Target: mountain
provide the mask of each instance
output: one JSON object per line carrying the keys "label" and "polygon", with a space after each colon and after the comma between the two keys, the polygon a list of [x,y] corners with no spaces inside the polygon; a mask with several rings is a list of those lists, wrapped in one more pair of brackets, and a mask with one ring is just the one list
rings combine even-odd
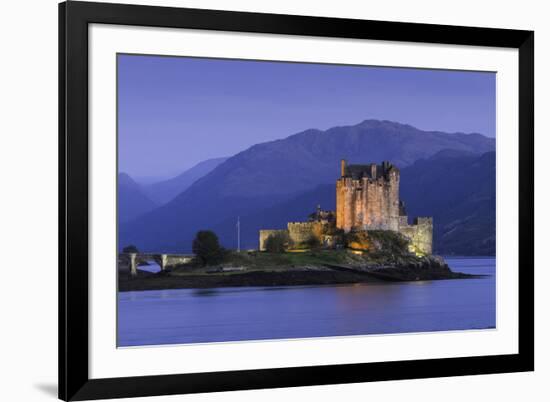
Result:
{"label": "mountain", "polygon": [[405,204],[409,216],[434,216],[434,249],[438,254],[473,255],[495,255],[496,217],[496,168],[495,151],[480,155],[470,155],[442,157],[438,155],[424,160],[419,160],[412,165],[401,170],[401,184],[400,195]]}
{"label": "mountain", "polygon": [[148,197],[160,205],[170,201],[189,187],[197,180],[210,172],[220,164],[229,158],[215,158],[203,161],[173,178],[148,185],[144,189]]}
{"label": "mountain", "polygon": [[[410,222],[414,216],[434,216],[434,251],[439,254],[472,255],[495,255],[495,211],[496,207],[495,186],[495,152],[490,152],[480,156],[467,152],[451,152],[446,150],[427,159],[419,160],[412,165],[401,169],[400,198],[405,201]],[[284,229],[288,221],[304,221],[317,205],[327,210],[335,210],[335,184],[320,185],[314,189],[279,204],[240,217],[241,229],[241,248],[256,248],[258,244],[258,230],[267,228],[276,229]],[[225,239],[227,247],[236,248],[236,233],[235,220],[231,218],[211,228],[223,239]]]}
{"label": "mountain", "polygon": [[[215,228],[226,222],[236,222],[237,216],[248,216],[291,200],[324,184],[334,185],[339,173],[339,161],[344,158],[353,163],[388,160],[403,168],[420,159],[426,159],[444,150],[454,150],[471,153],[475,155],[494,150],[496,141],[478,134],[446,133],[419,130],[411,126],[387,121],[367,120],[357,125],[331,128],[325,131],[311,129],[280,140],[257,144],[230,158],[196,181],[185,191],[166,204],[127,224],[121,225],[119,234],[121,246],[132,243],[144,250],[151,251],[181,252],[189,251],[193,237],[197,230]],[[233,244],[234,231],[219,237],[223,245]]]}
{"label": "mountain", "polygon": [[288,195],[306,191],[324,183],[332,183],[339,173],[340,159],[345,158],[351,163],[388,160],[401,167],[409,165],[421,158],[427,158],[445,149],[451,149],[479,154],[494,150],[495,140],[478,134],[452,134],[422,131],[411,126],[387,121],[367,120],[357,125],[331,128],[325,131],[311,129],[284,139],[258,144],[230,158],[221,166],[213,171],[206,177],[219,188],[219,194],[223,196],[250,197],[269,194]]}
{"label": "mountain", "polygon": [[445,149],[438,152],[429,158],[431,160],[443,159],[447,158],[451,158],[472,157],[478,155],[477,153],[468,151],[452,149]]}
{"label": "mountain", "polygon": [[118,178],[118,211],[119,223],[124,223],[136,218],[143,214],[151,211],[157,207],[157,204],[147,197],[140,185],[133,180],[127,173],[119,173]]}

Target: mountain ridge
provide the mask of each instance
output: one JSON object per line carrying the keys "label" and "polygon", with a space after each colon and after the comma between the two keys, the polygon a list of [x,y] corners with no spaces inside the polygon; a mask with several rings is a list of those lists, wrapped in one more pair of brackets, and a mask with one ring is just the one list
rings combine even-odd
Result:
{"label": "mountain ridge", "polygon": [[190,187],[193,183],[213,170],[220,164],[226,161],[229,157],[222,157],[218,158],[213,158],[202,161],[196,164],[190,168],[171,178],[153,183],[150,184],[144,187],[144,190],[149,197],[151,199],[160,205],[165,204]]}
{"label": "mountain ridge", "polygon": [[117,194],[119,223],[125,223],[138,217],[143,214],[151,211],[157,207],[158,205],[147,196],[140,185],[129,175],[126,173],[122,172],[118,174],[117,187]]}
{"label": "mountain ridge", "polygon": [[366,120],[354,126],[335,127],[325,130],[309,129],[278,140],[253,145],[231,157],[202,177],[168,203],[129,223],[121,226],[120,234],[121,246],[131,243],[150,251],[176,252],[188,249],[196,230],[211,229],[229,219],[259,211],[289,200],[324,184],[334,184],[339,172],[339,161],[346,158],[349,163],[364,163],[388,160],[402,168],[410,165],[418,160],[428,158],[445,149],[453,149],[478,155],[495,149],[495,140],[478,134],[469,134],[433,132],[419,130],[409,125],[386,121]]}

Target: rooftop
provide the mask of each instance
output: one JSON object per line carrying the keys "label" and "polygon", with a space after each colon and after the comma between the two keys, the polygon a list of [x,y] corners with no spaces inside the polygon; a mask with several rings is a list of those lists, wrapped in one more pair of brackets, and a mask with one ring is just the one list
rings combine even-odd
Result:
{"label": "rooftop", "polygon": [[390,170],[394,170],[398,171],[397,167],[396,167],[387,161],[383,161],[382,164],[378,165],[374,163],[368,164],[360,164],[348,165],[345,160],[342,160],[342,166],[341,177],[350,177],[357,180],[365,177],[375,179],[385,176]]}

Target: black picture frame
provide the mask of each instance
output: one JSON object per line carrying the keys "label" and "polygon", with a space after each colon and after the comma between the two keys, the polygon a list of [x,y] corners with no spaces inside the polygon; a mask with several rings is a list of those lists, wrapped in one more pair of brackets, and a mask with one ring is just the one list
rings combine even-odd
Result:
{"label": "black picture frame", "polygon": [[[82,400],[283,387],[498,373],[528,371],[534,370],[534,32],[515,30],[329,18],[131,5],[71,1],[59,4],[59,398],[66,400]],[[88,320],[88,173],[88,27],[91,23],[229,31],[381,40],[514,48],[519,50],[519,261],[519,342],[517,354],[320,366],[98,379],[89,379]]]}

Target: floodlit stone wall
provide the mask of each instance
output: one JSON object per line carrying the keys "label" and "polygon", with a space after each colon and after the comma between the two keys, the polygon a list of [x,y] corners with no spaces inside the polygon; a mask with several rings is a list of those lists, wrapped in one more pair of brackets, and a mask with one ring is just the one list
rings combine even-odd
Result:
{"label": "floodlit stone wall", "polygon": [[322,245],[323,241],[324,226],[325,227],[327,223],[319,222],[288,222],[288,231],[291,244],[297,245],[306,243],[314,239],[318,240]]}
{"label": "floodlit stone wall", "polygon": [[336,226],[348,233],[351,229],[364,230],[392,230],[397,231],[399,227],[399,170],[392,166],[386,171],[380,172],[380,176],[376,176],[376,170],[373,170],[374,177],[363,177],[359,179],[348,176],[344,176],[337,180],[336,189]]}
{"label": "floodlit stone wall", "polygon": [[283,229],[281,230],[260,230],[259,233],[259,250],[262,251],[266,251],[266,249],[265,245],[268,238],[273,235],[282,234],[288,235],[288,231]]}
{"label": "floodlit stone wall", "polygon": [[414,220],[413,225],[403,225],[399,227],[399,232],[405,236],[410,241],[409,250],[417,254],[426,255],[432,255],[433,229],[433,221],[431,217],[419,217]]}

